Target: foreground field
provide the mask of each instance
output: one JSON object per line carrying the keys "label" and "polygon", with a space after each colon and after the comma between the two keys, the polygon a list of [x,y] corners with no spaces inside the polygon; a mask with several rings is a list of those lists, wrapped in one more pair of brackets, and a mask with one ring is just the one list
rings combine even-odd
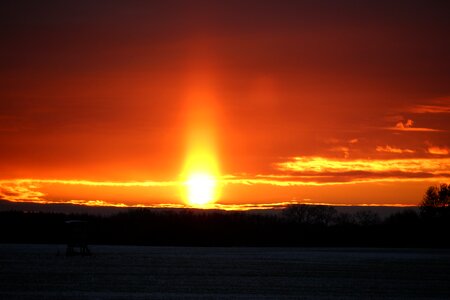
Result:
{"label": "foreground field", "polygon": [[397,249],[313,248],[216,248],[93,246],[94,255],[90,257],[67,257],[63,255],[65,248],[60,245],[0,245],[0,299],[164,299],[171,298],[194,299],[229,299],[277,299],[281,298],[304,299],[359,299],[363,298],[382,299],[450,299],[450,252],[446,250]]}

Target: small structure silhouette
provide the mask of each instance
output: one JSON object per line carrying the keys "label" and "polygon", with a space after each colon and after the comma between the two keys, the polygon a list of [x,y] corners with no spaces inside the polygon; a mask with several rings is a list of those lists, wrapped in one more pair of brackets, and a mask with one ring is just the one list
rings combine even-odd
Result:
{"label": "small structure silhouette", "polygon": [[79,220],[70,220],[65,222],[67,229],[67,241],[66,256],[77,256],[75,255],[87,256],[92,255],[90,251],[87,244],[87,240],[88,234],[87,235],[88,222]]}

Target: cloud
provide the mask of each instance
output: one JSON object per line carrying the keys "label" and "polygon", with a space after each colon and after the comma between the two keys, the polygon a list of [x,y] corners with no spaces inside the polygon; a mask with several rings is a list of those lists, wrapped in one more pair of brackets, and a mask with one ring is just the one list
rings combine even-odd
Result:
{"label": "cloud", "polygon": [[0,184],[4,183],[8,183],[23,184],[21,185],[30,184],[53,184],[76,185],[90,186],[119,187],[160,187],[175,186],[181,183],[178,181],[127,181],[123,182],[109,181],[103,181],[81,180],[71,180],[49,179],[17,179],[12,181],[10,180],[0,180]]}
{"label": "cloud", "polygon": [[415,151],[410,149],[402,149],[394,147],[392,147],[388,145],[384,146],[377,146],[376,149],[377,152],[384,152],[401,154],[402,153],[415,153]]}
{"label": "cloud", "polygon": [[319,184],[356,183],[360,182],[409,181],[423,180],[428,178],[441,179],[445,181],[450,178],[450,158],[422,158],[400,159],[368,159],[346,160],[332,159],[321,157],[293,157],[288,161],[275,164],[276,169],[284,174],[270,178],[285,181],[312,182]]}
{"label": "cloud", "polygon": [[[83,203],[72,200],[65,199],[64,201],[60,199],[56,200],[49,200],[51,197],[47,194],[43,192],[49,186],[71,185],[77,187],[86,187],[103,189],[108,188],[117,188],[125,190],[131,188],[137,189],[142,188],[160,188],[181,186],[185,183],[178,181],[136,181],[124,182],[102,181],[78,180],[39,179],[6,179],[4,180],[0,180],[0,199],[16,202],[50,203],[65,203],[89,205],[106,205],[100,202],[98,202],[103,200],[79,200],[84,202]],[[109,205],[117,206],[121,206],[121,203],[109,203]]]}
{"label": "cloud", "polygon": [[430,104],[420,105],[416,105],[412,106],[409,110],[409,112],[414,113],[420,114],[429,113],[433,114],[440,113],[450,113],[450,97],[441,97],[443,98],[439,98],[432,101],[434,103]]}
{"label": "cloud", "polygon": [[39,186],[34,183],[24,183],[16,181],[2,181],[0,184],[0,199],[5,200],[13,201],[34,202],[45,202],[44,197],[45,193],[38,191]]}
{"label": "cloud", "polygon": [[401,131],[422,132],[433,132],[444,131],[442,130],[429,128],[417,127],[413,127],[414,123],[413,120],[409,119],[408,120],[404,122],[402,121],[397,122],[395,126],[393,127],[389,127],[386,129],[390,130]]}
{"label": "cloud", "polygon": [[329,151],[337,152],[341,152],[342,153],[344,158],[349,158],[350,156],[350,152],[352,147],[359,142],[359,139],[355,138],[347,140],[331,139],[327,139],[326,142],[330,144],[345,144],[341,146],[337,145],[329,149]]}
{"label": "cloud", "polygon": [[399,129],[411,128],[413,125],[413,121],[410,119],[408,119],[405,123],[401,122],[401,121],[397,123],[395,127]]}
{"label": "cloud", "polygon": [[[305,199],[303,200],[295,200],[278,202],[270,203],[260,203],[255,204],[251,203],[245,204],[220,204],[216,203],[211,207],[216,209],[231,210],[245,210],[266,209],[281,209],[294,204],[320,205],[333,206],[351,206],[355,204],[348,204],[342,203],[342,204],[322,202],[315,202],[310,199]],[[408,204],[388,204],[389,206],[400,207],[412,207],[416,205]],[[387,204],[364,204],[361,206],[373,207],[384,206]]]}
{"label": "cloud", "polygon": [[421,114],[424,113],[450,113],[450,105],[446,106],[442,105],[417,105],[410,109],[410,112],[415,113]]}
{"label": "cloud", "polygon": [[349,156],[349,151],[350,151],[349,147],[343,146],[339,146],[341,147],[334,147],[329,150],[337,152],[342,152],[344,157],[344,158],[348,158]]}
{"label": "cloud", "polygon": [[436,155],[448,155],[449,153],[449,148],[447,147],[429,146],[427,150],[428,150],[428,153]]}
{"label": "cloud", "polygon": [[[218,178],[218,185],[225,187],[229,185],[254,186],[257,190],[262,186],[286,187],[350,185],[365,183],[416,183],[443,181],[447,182],[450,178],[450,157],[389,159],[337,159],[315,156],[317,157],[292,157],[282,162],[274,164],[274,170],[267,174],[256,174],[224,175]],[[78,180],[39,179],[12,179],[10,180],[0,180],[0,199],[18,202],[51,203],[66,203],[78,205],[98,206],[139,207],[189,207],[175,196],[176,189],[183,187],[184,181],[125,181],[121,182]],[[230,206],[215,204],[214,208],[229,209],[239,209],[237,206]],[[161,188],[168,192],[169,198],[159,198]],[[258,205],[243,205],[240,209],[249,209],[258,208]],[[275,207],[280,204],[262,204],[259,208]],[[397,148],[385,146],[383,150]],[[73,187],[63,187],[68,185]]]}
{"label": "cloud", "polygon": [[337,172],[360,171],[370,171],[374,172],[385,171],[394,171],[392,170],[407,172],[450,172],[450,159],[434,159],[424,158],[402,159],[390,159],[386,160],[374,159],[367,159],[345,160],[332,159],[321,157],[292,157],[289,161],[276,164],[277,169],[283,171],[319,172]]}

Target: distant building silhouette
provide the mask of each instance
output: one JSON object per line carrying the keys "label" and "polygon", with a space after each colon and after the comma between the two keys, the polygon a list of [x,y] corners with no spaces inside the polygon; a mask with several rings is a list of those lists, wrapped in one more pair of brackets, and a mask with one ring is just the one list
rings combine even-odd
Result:
{"label": "distant building silhouette", "polygon": [[86,256],[92,255],[90,251],[87,244],[88,232],[88,222],[79,220],[70,220],[65,222],[67,230],[67,241],[66,256],[73,256],[77,255]]}

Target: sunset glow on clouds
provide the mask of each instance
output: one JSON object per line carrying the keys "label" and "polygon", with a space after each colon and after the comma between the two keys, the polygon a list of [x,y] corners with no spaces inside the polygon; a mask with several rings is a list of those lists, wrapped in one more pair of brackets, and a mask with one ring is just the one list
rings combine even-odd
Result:
{"label": "sunset glow on clouds", "polygon": [[[288,161],[275,164],[275,174],[237,175],[225,175],[218,179],[218,184],[225,189],[229,186],[244,187],[257,191],[263,186],[271,186],[282,195],[285,188],[296,189],[301,194],[302,188],[306,186],[313,186],[319,189],[323,186],[388,183],[386,184],[409,183],[432,184],[440,181],[447,182],[450,178],[450,158],[433,159],[427,158],[379,160],[362,160],[330,159],[319,157],[294,157]],[[161,181],[117,182],[77,180],[54,180],[21,179],[17,180],[6,180],[0,181],[0,198],[17,202],[53,203],[64,203],[90,205],[174,207],[184,207],[189,204],[174,196],[173,190],[183,191],[184,181],[165,182]],[[213,207],[238,209],[242,203],[242,209],[264,207],[265,202],[269,208],[288,203],[307,203],[364,204],[372,204],[361,201],[344,203],[340,202],[336,203],[327,199],[300,201],[279,196],[279,202],[275,202],[269,195],[252,204],[242,201],[226,203],[219,201]],[[69,190],[76,190],[78,195],[85,195],[84,200],[70,199],[70,191],[63,199],[55,197],[58,193],[54,194],[58,189]],[[386,201],[385,205],[414,204],[412,203],[392,202]],[[106,200],[90,199],[90,197],[102,197]],[[149,197],[156,197],[159,201],[154,200],[148,201]],[[125,198],[132,195],[132,199]]]}
{"label": "sunset glow on clouds", "polygon": [[413,181],[436,178],[446,181],[450,176],[450,158],[442,159],[431,159],[423,158],[407,159],[373,160],[354,159],[356,160],[336,160],[317,157],[312,158],[296,157],[290,161],[277,164],[278,169],[286,173],[292,174],[292,178],[301,178],[315,182],[324,184],[331,183],[355,183],[359,182],[408,181]]}
{"label": "sunset glow on clouds", "polygon": [[409,119],[404,122],[401,121],[396,124],[395,127],[390,128],[388,128],[392,130],[405,131],[411,131],[426,132],[430,132],[441,131],[440,129],[436,129],[419,127],[413,127],[414,122],[410,119]]}
{"label": "sunset glow on clouds", "polygon": [[0,200],[96,205],[180,207],[186,205],[186,182],[193,173],[205,173],[215,176],[219,190],[215,205],[222,207],[263,207],[296,202],[355,204],[418,204],[427,185],[450,181],[450,70],[448,29],[449,11],[445,4],[413,1],[404,4],[379,1],[357,6],[349,2],[321,4],[299,1],[286,2],[250,1],[224,1],[99,2],[81,1],[55,2],[51,9],[44,9],[32,1],[0,3],[2,45],[0,52],[3,63],[0,68]]}
{"label": "sunset glow on clouds", "polygon": [[428,104],[415,105],[410,108],[410,112],[419,114],[426,113],[450,113],[450,97],[444,97],[442,98],[435,99],[435,100]]}
{"label": "sunset glow on clouds", "polygon": [[448,155],[449,153],[449,149],[446,147],[430,146],[429,148],[428,146],[428,151],[430,154],[441,155]]}
{"label": "sunset glow on clouds", "polygon": [[402,149],[394,147],[392,147],[388,145],[384,146],[378,146],[376,147],[376,151],[380,152],[397,153],[397,154],[404,153],[413,153],[416,151],[409,149]]}

